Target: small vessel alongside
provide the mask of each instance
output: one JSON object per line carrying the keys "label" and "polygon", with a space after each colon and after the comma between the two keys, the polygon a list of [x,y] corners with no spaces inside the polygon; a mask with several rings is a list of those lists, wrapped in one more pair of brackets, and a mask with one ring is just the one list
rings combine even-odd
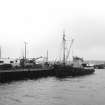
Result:
{"label": "small vessel alongside", "polygon": [[[54,65],[54,69],[55,75],[59,77],[60,76],[79,76],[84,75],[91,74],[95,72],[94,68],[91,68],[83,65],[84,61],[83,63],[84,60],[81,58],[77,57],[73,57],[73,60],[71,64],[67,64],[66,62],[68,61],[66,61],[67,59],[65,55],[65,47],[66,49],[65,45],[66,43],[65,34],[63,31],[63,58],[62,62],[56,63]],[[70,48],[69,49],[70,51]]]}

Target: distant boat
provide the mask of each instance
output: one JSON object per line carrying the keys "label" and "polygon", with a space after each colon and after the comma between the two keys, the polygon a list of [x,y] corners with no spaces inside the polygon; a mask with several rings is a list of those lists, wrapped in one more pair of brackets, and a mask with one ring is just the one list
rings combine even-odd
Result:
{"label": "distant boat", "polygon": [[[67,64],[66,60],[67,60],[66,56],[67,57],[65,54],[65,50],[66,48],[65,44],[66,44],[65,34],[63,31],[63,61],[58,63],[56,63],[52,66],[54,66],[54,71],[56,76],[77,76],[91,74],[95,72],[95,70],[93,68],[83,67],[82,63],[83,61],[83,59],[78,57],[73,57],[73,61],[72,65],[68,64]],[[70,48],[69,49],[70,51]]]}

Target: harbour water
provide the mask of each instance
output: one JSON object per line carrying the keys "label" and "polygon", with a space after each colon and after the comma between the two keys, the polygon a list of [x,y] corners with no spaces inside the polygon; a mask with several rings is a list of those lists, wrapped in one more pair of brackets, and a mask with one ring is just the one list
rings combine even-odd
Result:
{"label": "harbour water", "polygon": [[23,80],[15,81],[8,83],[1,83],[0,86],[0,105],[105,105],[105,70],[103,69],[99,70],[96,70],[94,74],[90,75],[82,76],[78,77],[56,78],[54,77],[42,78],[35,80]]}

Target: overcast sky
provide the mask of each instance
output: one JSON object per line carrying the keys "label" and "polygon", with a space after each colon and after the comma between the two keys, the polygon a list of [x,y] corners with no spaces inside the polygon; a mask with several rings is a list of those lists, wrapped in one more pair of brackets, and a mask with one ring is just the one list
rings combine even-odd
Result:
{"label": "overcast sky", "polygon": [[71,51],[72,49],[71,54],[75,56],[77,55],[86,59],[101,60],[105,60],[105,6],[105,2],[100,0],[99,1],[95,0],[1,0],[0,3],[0,44],[2,48],[2,57],[22,57],[24,54],[24,41],[28,42],[27,47],[27,56],[30,57],[46,56],[46,52],[48,49],[49,53],[49,58],[54,59],[60,56],[61,52],[60,52],[62,37],[62,33],[65,29],[66,37],[69,41],[71,38],[75,38]]}

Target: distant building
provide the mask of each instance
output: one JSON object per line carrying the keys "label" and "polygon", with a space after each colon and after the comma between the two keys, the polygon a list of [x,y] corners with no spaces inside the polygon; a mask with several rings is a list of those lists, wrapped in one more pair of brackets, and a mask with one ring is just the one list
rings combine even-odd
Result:
{"label": "distant building", "polygon": [[0,61],[0,65],[3,64],[11,64],[14,68],[16,66],[20,66],[20,59],[15,59],[17,58],[13,59],[15,58],[1,58]]}

